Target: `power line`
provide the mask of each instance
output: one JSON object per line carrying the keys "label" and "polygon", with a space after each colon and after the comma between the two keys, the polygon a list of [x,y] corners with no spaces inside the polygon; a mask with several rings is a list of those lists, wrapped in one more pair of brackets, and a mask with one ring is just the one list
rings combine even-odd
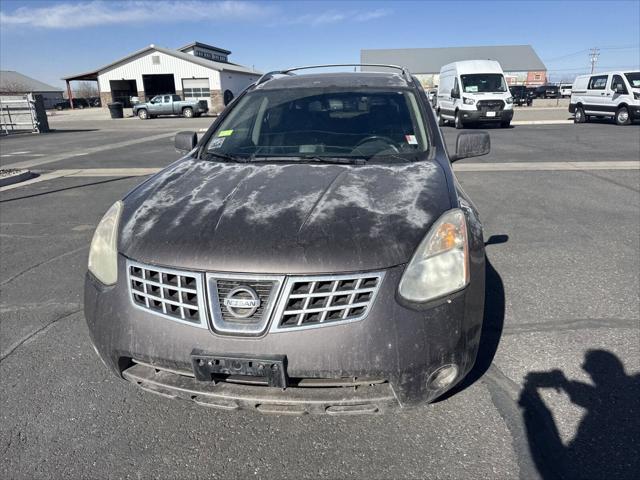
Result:
{"label": "power line", "polygon": [[591,73],[594,73],[595,69],[600,53],[600,49],[596,47],[590,49],[589,55],[591,64]]}

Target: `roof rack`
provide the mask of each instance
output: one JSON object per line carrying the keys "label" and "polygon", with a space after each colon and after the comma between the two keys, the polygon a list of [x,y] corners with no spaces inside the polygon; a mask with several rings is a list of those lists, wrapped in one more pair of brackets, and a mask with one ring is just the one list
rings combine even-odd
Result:
{"label": "roof rack", "polygon": [[271,79],[276,75],[293,75],[292,72],[302,70],[322,68],[343,67],[382,67],[400,70],[405,80],[409,83],[411,82],[411,74],[406,68],[401,66],[388,64],[363,64],[349,63],[347,64],[328,64],[304,66],[289,68],[289,69],[273,71],[266,73],[259,78],[255,85],[259,85]]}

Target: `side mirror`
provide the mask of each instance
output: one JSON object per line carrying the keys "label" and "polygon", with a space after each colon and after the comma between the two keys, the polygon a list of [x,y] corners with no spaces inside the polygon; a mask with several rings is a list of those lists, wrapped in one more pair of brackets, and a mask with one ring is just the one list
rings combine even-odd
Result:
{"label": "side mirror", "polygon": [[488,132],[481,131],[479,132],[461,132],[456,139],[456,154],[449,159],[452,162],[465,158],[480,156],[488,154],[490,151],[490,136]]}
{"label": "side mirror", "polygon": [[178,132],[175,136],[174,143],[176,150],[183,152],[189,152],[194,149],[198,141],[196,132],[190,131],[184,131],[182,132]]}
{"label": "side mirror", "polygon": [[451,94],[450,92],[451,98],[460,98],[460,95],[458,90],[451,90]]}

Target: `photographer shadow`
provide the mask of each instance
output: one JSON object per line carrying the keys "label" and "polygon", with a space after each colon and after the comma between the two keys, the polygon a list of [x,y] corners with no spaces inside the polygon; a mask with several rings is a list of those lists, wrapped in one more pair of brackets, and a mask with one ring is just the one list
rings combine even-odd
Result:
{"label": "photographer shadow", "polygon": [[[519,401],[533,461],[543,479],[637,479],[640,471],[640,375],[626,375],[622,361],[612,353],[605,350],[591,350],[586,353],[582,367],[592,379],[594,385],[567,379],[562,371],[554,370],[547,372],[531,372],[527,375]],[[574,437],[566,446],[562,441],[551,411],[544,402],[539,392],[540,388],[551,388],[566,392],[572,403],[587,410]]]}

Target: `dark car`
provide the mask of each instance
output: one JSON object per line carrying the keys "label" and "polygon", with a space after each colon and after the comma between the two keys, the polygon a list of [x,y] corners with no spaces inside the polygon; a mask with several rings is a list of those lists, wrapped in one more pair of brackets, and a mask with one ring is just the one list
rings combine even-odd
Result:
{"label": "dark car", "polygon": [[552,85],[544,85],[536,88],[536,98],[554,98],[552,99],[558,98],[560,94],[559,91],[559,87]]}
{"label": "dark car", "polygon": [[[83,98],[73,98],[74,108],[84,109],[89,107],[90,105],[88,100]],[[54,108],[58,110],[62,110],[71,108],[70,100],[66,99],[61,102],[54,104]]]}
{"label": "dark car", "polygon": [[512,96],[514,104],[519,106],[524,105],[531,106],[533,101],[534,96],[533,93],[524,86],[510,86],[509,88]]}
{"label": "dark car", "polygon": [[458,185],[450,161],[489,152],[489,135],[481,131],[460,133],[455,156],[449,157],[432,109],[418,81],[405,70],[397,72],[294,74],[301,68],[267,74],[242,93],[213,124],[198,143],[194,131],[176,134],[175,148],[189,153],[118,200],[99,222],[91,246],[85,288],[85,314],[93,344],[100,358],[116,375],[162,396],[192,400],[199,404],[224,409],[248,408],[270,413],[372,413],[434,400],[463,379],[476,361],[484,307],[485,258],[482,228],[475,207]]}

